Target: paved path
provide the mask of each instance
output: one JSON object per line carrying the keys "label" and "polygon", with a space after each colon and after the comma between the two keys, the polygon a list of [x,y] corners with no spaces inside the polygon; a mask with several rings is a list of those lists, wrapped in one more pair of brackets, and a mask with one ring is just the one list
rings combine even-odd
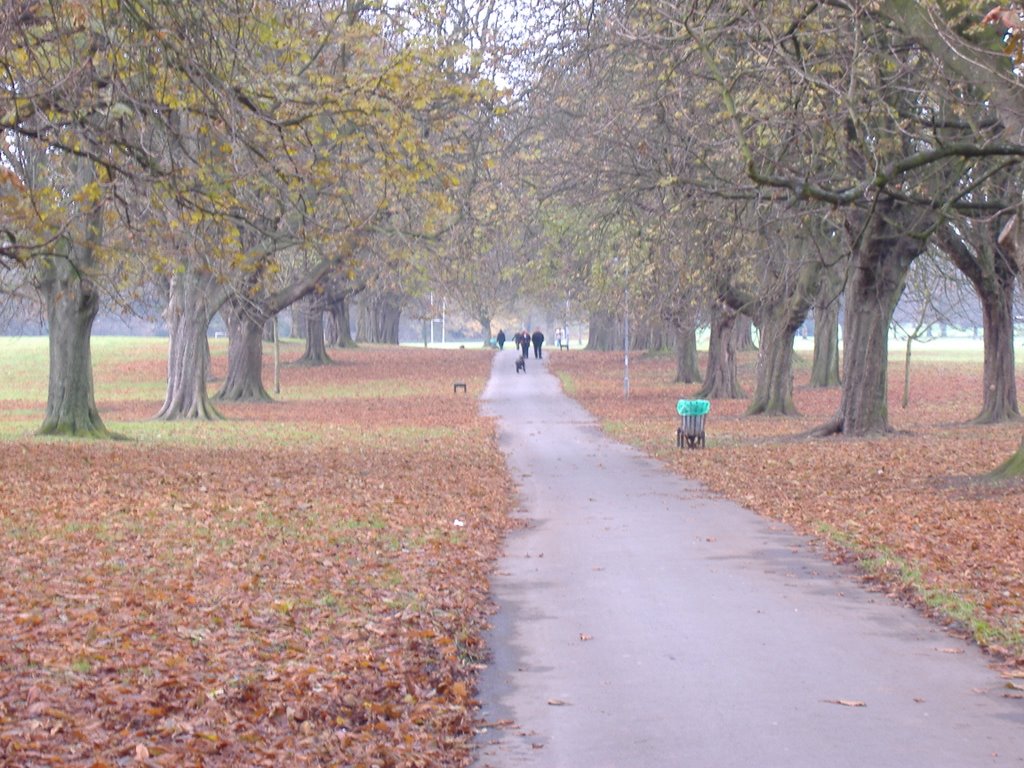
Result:
{"label": "paved path", "polygon": [[[499,418],[501,444],[521,488],[520,503],[529,528],[511,535],[491,585],[499,609],[489,639],[495,657],[480,681],[484,721],[498,724],[479,734],[478,768],[525,766],[569,768],[834,768],[1024,766],[1024,707],[976,649],[945,634],[913,611],[863,589],[847,574],[831,566],[790,530],[709,494],[633,450],[604,438],[586,412],[561,393],[558,381],[541,362],[530,360],[526,375],[514,373],[514,352],[499,352],[484,398],[486,411]],[[674,440],[672,404],[666,404],[666,440]]]}

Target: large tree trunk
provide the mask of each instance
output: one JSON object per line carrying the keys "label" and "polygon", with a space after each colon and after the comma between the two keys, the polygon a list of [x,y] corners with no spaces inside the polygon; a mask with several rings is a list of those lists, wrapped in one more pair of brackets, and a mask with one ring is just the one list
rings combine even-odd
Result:
{"label": "large tree trunk", "polygon": [[721,306],[715,313],[712,322],[706,375],[704,384],[697,397],[733,399],[746,397],[738,381],[735,344],[736,338],[734,329],[737,316],[737,312]]}
{"label": "large tree trunk", "polygon": [[[338,261],[334,259],[323,259],[272,294],[267,293],[261,284],[262,273],[258,270],[246,276],[227,314],[229,334],[229,353],[228,376],[216,398],[225,401],[272,401],[262,382],[262,341],[260,333],[265,322],[290,306],[308,304],[301,300],[314,292],[318,286],[326,284]],[[354,233],[347,241],[338,258],[351,257],[358,240],[358,233]],[[319,314],[318,344],[323,345],[322,304],[316,301],[311,314]],[[309,315],[307,311],[305,320],[308,327]]]}
{"label": "large tree trunk", "polygon": [[849,292],[845,326],[846,336],[844,347],[843,390],[841,410],[842,432],[857,436],[887,432],[889,428],[887,393],[888,333],[893,311],[903,291],[908,262],[892,258],[874,258],[878,271],[874,273],[868,269],[858,269]]}
{"label": "large tree trunk", "polygon": [[[1003,240],[998,235],[1001,222],[995,220],[981,224],[971,221],[958,223],[956,231],[948,227],[939,229],[937,241],[956,266],[970,281],[982,305],[984,332],[983,404],[980,414],[973,419],[977,423],[994,423],[1016,419],[1020,416],[1016,393],[1013,339],[1013,291],[1019,268],[1013,253],[1017,250],[1016,228],[1012,224]],[[964,241],[965,237],[969,239],[971,248]]]}
{"label": "large tree trunk", "polygon": [[903,291],[909,267],[922,250],[922,242],[910,234],[927,223],[911,219],[912,213],[907,206],[889,201],[880,203],[867,223],[854,220],[850,228],[859,232],[859,243],[854,254],[854,271],[847,294],[844,346],[843,391],[840,412],[836,420],[816,430],[818,434],[842,433],[855,436],[885,433],[889,430],[887,392],[888,334],[893,312]]}
{"label": "large tree trunk", "polygon": [[64,239],[65,255],[47,258],[41,265],[39,286],[46,300],[49,329],[49,384],[45,418],[37,433],[41,435],[59,435],[108,438],[113,436],[104,425],[95,403],[91,355],[91,330],[99,309],[99,295],[94,282],[68,261],[73,247]]}
{"label": "large tree trunk", "polygon": [[766,305],[761,312],[761,343],[758,357],[756,390],[747,411],[747,415],[796,415],[797,411],[793,399],[793,344],[796,333],[805,321],[816,293],[822,268],[821,261],[813,259],[804,259],[795,277],[780,284],[779,298],[774,305]]}
{"label": "large tree trunk", "polygon": [[210,400],[206,389],[209,358],[207,331],[210,322],[224,300],[224,295],[210,275],[200,273],[189,265],[185,271],[174,275],[170,284],[170,298],[165,314],[170,340],[168,358],[168,382],[165,400],[156,417],[163,420],[190,419],[214,420],[222,418]]}
{"label": "large tree trunk", "polygon": [[[72,220],[68,233],[58,239],[56,254],[41,261],[39,287],[46,300],[49,329],[49,369],[46,414],[37,434],[108,438],[114,436],[108,431],[99,415],[95,400],[91,355],[91,331],[99,309],[99,293],[93,278],[96,265],[95,253],[103,238],[103,203],[98,201],[91,209],[80,212],[81,218]],[[83,186],[98,183],[96,168],[90,161],[79,158],[75,167],[76,176]],[[71,210],[76,205],[69,202]]]}
{"label": "large tree trunk", "polygon": [[753,320],[749,315],[741,313],[737,318],[734,328],[735,340],[735,348],[737,352],[752,351],[758,348],[753,339],[753,331],[754,327]]}
{"label": "large tree trunk", "polygon": [[223,314],[228,328],[228,372],[224,383],[215,396],[215,400],[233,402],[268,402],[272,400],[262,381],[263,328],[268,317],[244,300],[233,299],[228,301],[226,310]]}
{"label": "large tree trunk", "polygon": [[327,335],[328,344],[333,347],[346,348],[353,348],[357,345],[351,335],[350,318],[348,296],[343,294],[334,296],[329,300],[327,310],[328,314]]}
{"label": "large tree trunk", "polygon": [[333,363],[326,350],[323,303],[319,300],[310,301],[306,316],[307,320],[306,329],[306,347],[303,355],[295,364],[313,366],[329,365]]}
{"label": "large tree trunk", "polygon": [[695,327],[681,328],[676,327],[675,332],[676,374],[675,383],[698,383],[702,380],[699,368],[696,337],[696,331]]}
{"label": "large tree trunk", "polygon": [[752,401],[747,410],[747,415],[794,415],[798,413],[793,400],[793,344],[796,332],[803,320],[793,325],[794,317],[774,316],[766,320],[762,326],[761,344],[758,356],[756,388]]}
{"label": "large tree trunk", "polygon": [[984,329],[983,405],[981,411],[973,421],[986,424],[1002,422],[1020,417],[1015,384],[1015,355],[1013,345],[1013,281],[1000,287],[1002,295],[998,298],[991,296],[982,302]]}

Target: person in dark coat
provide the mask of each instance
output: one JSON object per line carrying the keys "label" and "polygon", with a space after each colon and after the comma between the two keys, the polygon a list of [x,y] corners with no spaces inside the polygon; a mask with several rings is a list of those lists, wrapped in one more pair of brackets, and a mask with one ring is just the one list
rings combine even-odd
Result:
{"label": "person in dark coat", "polygon": [[544,334],[537,328],[532,335],[532,339],[534,350],[534,354],[535,358],[542,358],[542,345],[544,341]]}
{"label": "person in dark coat", "polygon": [[503,350],[504,344],[506,340],[506,336],[503,329],[499,329],[496,339],[497,343],[499,347],[499,350]]}

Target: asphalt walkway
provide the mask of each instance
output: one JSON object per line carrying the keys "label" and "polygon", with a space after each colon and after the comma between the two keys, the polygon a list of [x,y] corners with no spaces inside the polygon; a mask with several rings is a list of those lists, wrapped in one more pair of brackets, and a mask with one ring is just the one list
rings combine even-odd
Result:
{"label": "asphalt walkway", "polygon": [[[852,575],[829,564],[808,542],[782,526],[716,497],[633,450],[604,437],[591,417],[564,394],[544,361],[528,360],[526,374],[515,372],[513,351],[498,352],[484,398],[485,411],[498,418],[501,446],[520,488],[521,513],[530,525],[510,536],[491,583],[498,609],[488,640],[494,657],[481,679],[482,720],[477,768],[533,766],[548,768],[882,768],[962,768],[1024,765],[1024,702],[975,647],[954,638],[915,612],[859,585]],[[674,440],[673,403],[666,403],[666,440]]]}

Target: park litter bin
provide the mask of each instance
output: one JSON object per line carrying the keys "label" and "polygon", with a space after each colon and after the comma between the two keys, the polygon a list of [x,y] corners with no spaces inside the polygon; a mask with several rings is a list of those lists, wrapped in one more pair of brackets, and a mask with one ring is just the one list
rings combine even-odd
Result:
{"label": "park litter bin", "polygon": [[705,446],[705,421],[710,409],[710,402],[706,400],[690,400],[682,399],[677,402],[677,412],[680,417],[680,424],[677,430],[677,447],[681,448],[686,447],[693,448]]}

